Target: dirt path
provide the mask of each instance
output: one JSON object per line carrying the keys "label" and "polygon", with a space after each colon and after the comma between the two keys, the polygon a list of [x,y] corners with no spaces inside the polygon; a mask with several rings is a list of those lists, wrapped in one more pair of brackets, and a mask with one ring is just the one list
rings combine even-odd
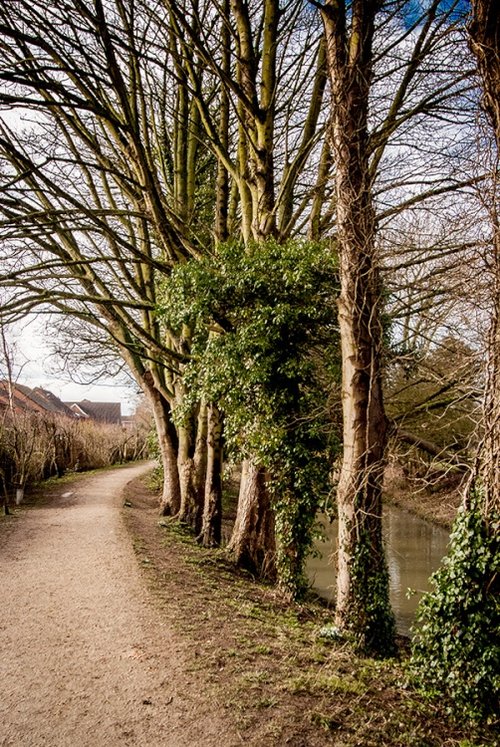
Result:
{"label": "dirt path", "polygon": [[240,743],[237,735],[226,732],[218,703],[208,702],[201,682],[188,672],[182,645],[150,600],[120,513],[123,486],[148,468],[146,464],[92,476],[67,486],[65,495],[23,512],[7,532],[0,531],[0,746],[5,747],[49,746],[54,747],[104,747],[111,745],[205,747],[223,742],[226,746]]}

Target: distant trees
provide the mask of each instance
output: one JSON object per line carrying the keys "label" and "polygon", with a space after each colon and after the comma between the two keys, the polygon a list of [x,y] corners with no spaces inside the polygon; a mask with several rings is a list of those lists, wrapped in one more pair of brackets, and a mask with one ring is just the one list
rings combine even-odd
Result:
{"label": "distant trees", "polygon": [[477,352],[456,337],[445,336],[434,347],[410,350],[391,365],[386,378],[387,414],[393,427],[393,451],[400,454],[399,461],[408,477],[417,479],[421,488],[426,484],[432,487],[444,477],[455,475],[455,483],[463,479],[473,460],[473,454],[481,435],[477,427],[481,411],[482,389],[482,367]]}
{"label": "distant trees", "polygon": [[[165,160],[172,131],[170,113],[173,101],[169,99],[161,109],[154,75],[155,65],[145,69],[155,44],[135,22],[134,10],[118,9],[113,21],[108,14],[110,7],[99,2],[73,8],[78,30],[61,7],[52,7],[47,14],[41,4],[22,3],[2,13],[2,32],[8,41],[3,53],[9,70],[2,100],[5,106],[15,106],[15,111],[33,112],[34,123],[9,125],[13,119],[2,119],[2,158],[10,194],[5,193],[3,232],[9,240],[5,246],[3,284],[6,290],[5,313],[22,313],[49,300],[52,307],[61,313],[74,315],[108,336],[124,358],[138,384],[149,396],[157,425],[165,469],[165,503],[178,508],[181,495],[176,463],[176,435],[169,419],[173,394],[168,372],[182,356],[160,333],[154,317],[157,272],[168,272],[173,263],[191,252],[189,241],[178,234],[181,224],[169,205],[169,197],[176,189],[176,174]],[[170,55],[167,35],[161,55]]]}
{"label": "distant trees", "polygon": [[148,454],[148,443],[151,427],[151,412],[139,409],[126,428],[118,424],[103,423],[90,419],[78,419],[73,417],[71,411],[49,392],[40,388],[32,390],[18,382],[19,370],[15,355],[15,346],[9,343],[9,332],[0,319],[0,488],[4,512],[9,514],[9,502],[14,494],[17,503],[22,501],[25,490],[34,484],[54,476],[62,476],[66,471],[94,469],[128,461],[146,458]]}
{"label": "distant trees", "polygon": [[0,414],[0,484],[5,506],[8,507],[9,496],[14,489],[18,491],[20,500],[26,488],[42,480],[74,469],[83,470],[95,469],[147,456],[147,441],[148,429],[126,431],[119,426],[88,421],[74,421],[62,416],[21,411],[7,411]]}

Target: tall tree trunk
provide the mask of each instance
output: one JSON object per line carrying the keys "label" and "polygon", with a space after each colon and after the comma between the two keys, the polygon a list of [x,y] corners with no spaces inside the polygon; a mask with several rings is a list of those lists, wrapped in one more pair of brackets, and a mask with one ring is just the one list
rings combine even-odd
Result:
{"label": "tall tree trunk", "polygon": [[[485,434],[479,456],[479,474],[483,498],[482,511],[485,521],[489,524],[492,517],[500,513],[500,301],[500,238],[499,191],[498,177],[493,183],[493,194],[490,207],[491,222],[493,227],[492,258],[491,265],[494,271],[493,310],[490,332],[485,404]],[[497,2],[493,0],[472,0],[472,19],[469,27],[471,47],[477,61],[483,87],[483,104],[491,120],[496,141],[497,151],[497,174],[500,157],[500,16]],[[489,531],[495,531],[493,526]]]}
{"label": "tall tree trunk", "polygon": [[[263,4],[263,19],[261,45],[258,49],[252,31],[252,8],[243,0],[230,0],[230,7],[235,20],[237,57],[237,80],[245,96],[239,100],[238,160],[240,175],[238,182],[243,240],[247,245],[252,241],[264,241],[276,232],[274,182],[274,139],[277,38],[280,13],[278,0],[266,0]],[[275,576],[275,545],[274,516],[266,484],[265,471],[250,460],[245,463],[241,480],[236,520],[228,551],[235,562],[259,575]]]}
{"label": "tall tree trunk", "polygon": [[372,42],[375,16],[381,2],[373,0],[353,0],[349,19],[344,4],[332,1],[325,4],[322,12],[326,35],[328,68],[333,96],[331,127],[332,147],[336,170],[337,241],[341,290],[338,307],[342,355],[343,458],[337,493],[339,523],[336,622],[340,629],[350,632],[364,649],[379,653],[391,653],[394,648],[395,625],[389,602],[389,582],[382,541],[382,483],[387,430],[382,394],[380,362],[382,333],[380,318],[380,290],[375,251],[375,221],[369,172],[367,117],[372,65]]}
{"label": "tall tree trunk", "polygon": [[158,367],[154,370],[146,369],[140,359],[131,352],[131,346],[126,329],[120,325],[112,326],[114,338],[121,344],[121,353],[136,381],[143,390],[152,410],[163,472],[163,487],[160,502],[160,513],[165,516],[174,516],[178,514],[181,501],[181,494],[179,476],[177,464],[178,452],[178,436],[171,417],[171,405],[167,394],[168,390],[162,377],[162,371]]}
{"label": "tall tree trunk", "polygon": [[208,410],[207,459],[203,519],[201,531],[198,540],[205,547],[219,546],[221,541],[222,505],[222,479],[223,457],[222,441],[223,423],[221,414],[216,406],[210,405]]}
{"label": "tall tree trunk", "polygon": [[500,147],[500,18],[497,0],[472,0],[472,18],[469,28],[471,48],[476,58],[482,81],[483,91],[483,104],[491,120],[498,146]]}
{"label": "tall tree trunk", "polygon": [[[497,223],[495,230],[494,244],[496,256],[496,272],[494,294],[494,306],[489,343],[488,376],[486,384],[485,411],[485,435],[481,450],[479,470],[484,497],[482,511],[486,522],[490,524],[492,517],[500,515],[500,227]],[[496,531],[492,524],[491,531]]]}
{"label": "tall tree trunk", "polygon": [[231,558],[239,565],[260,576],[275,577],[275,549],[274,518],[270,503],[270,497],[267,488],[265,471],[257,466],[251,460],[246,460],[243,465],[238,504],[238,511],[232,536],[227,551]]}
{"label": "tall tree trunk", "polygon": [[182,425],[178,427],[179,446],[178,451],[178,460],[177,460],[180,484],[181,498],[181,502],[177,518],[191,527],[196,533],[199,529],[202,507],[200,501],[200,497],[197,491],[194,458],[194,447],[195,439],[190,425]]}
{"label": "tall tree trunk", "polygon": [[[280,11],[278,0],[264,0],[261,47],[256,49],[252,31],[252,15],[250,6],[242,0],[230,0],[237,31],[238,80],[245,96],[245,103],[241,102],[239,109],[241,121],[240,131],[239,158],[242,177],[240,181],[242,212],[246,209],[243,222],[247,224],[243,232],[246,242],[250,237],[257,241],[264,240],[276,232],[274,181],[274,142],[277,40]],[[247,225],[251,210],[251,228]],[[250,195],[252,204],[247,203]]]}
{"label": "tall tree trunk", "polygon": [[181,490],[177,463],[178,451],[178,440],[176,430],[171,420],[171,410],[169,404],[153,386],[146,386],[145,390],[152,409],[158,439],[161,461],[163,469],[163,488],[160,503],[161,514],[165,516],[176,516],[180,510],[181,500]]}
{"label": "tall tree trunk", "polygon": [[[423,597],[417,613],[417,624],[412,644],[413,652],[411,667],[416,684],[442,701],[452,703],[458,717],[494,722],[498,714],[498,674],[500,661],[498,642],[498,604],[500,585],[498,570],[500,553],[500,387],[500,226],[498,216],[497,183],[495,178],[489,208],[493,230],[491,265],[493,269],[493,303],[485,397],[484,436],[479,448],[476,469],[464,497],[463,509],[458,512],[451,536],[447,557],[433,578],[433,590]],[[500,149],[500,18],[496,0],[472,0],[473,19],[470,28],[472,50],[476,56],[483,83],[484,105],[492,121],[497,143],[496,174]],[[429,660],[434,664],[429,670]]]}
{"label": "tall tree trunk", "polygon": [[[217,169],[215,191],[215,223],[214,230],[216,243],[224,243],[229,237],[229,202],[230,192],[229,173],[225,164],[219,154],[217,158]],[[224,0],[220,34],[221,38],[221,67],[225,75],[231,76],[231,44],[230,27],[226,20],[229,16],[230,0]],[[218,127],[218,134],[221,144],[225,151],[229,153],[229,136],[230,106],[229,95],[226,87],[222,86],[220,97],[220,109]]]}
{"label": "tall tree trunk", "polygon": [[203,507],[204,499],[208,455],[207,454],[208,448],[207,444],[208,430],[208,422],[207,405],[203,400],[199,407],[197,419],[196,438],[195,451],[193,463],[194,463],[194,482],[198,497],[198,504]]}

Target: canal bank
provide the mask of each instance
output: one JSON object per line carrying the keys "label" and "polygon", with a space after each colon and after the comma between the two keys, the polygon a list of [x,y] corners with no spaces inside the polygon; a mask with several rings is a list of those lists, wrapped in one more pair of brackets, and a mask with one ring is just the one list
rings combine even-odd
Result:
{"label": "canal bank", "polygon": [[468,476],[464,473],[428,477],[412,478],[405,474],[404,468],[398,462],[392,462],[386,467],[384,479],[384,505],[392,505],[410,513],[435,525],[450,531],[457,512],[462,502],[463,488]]}

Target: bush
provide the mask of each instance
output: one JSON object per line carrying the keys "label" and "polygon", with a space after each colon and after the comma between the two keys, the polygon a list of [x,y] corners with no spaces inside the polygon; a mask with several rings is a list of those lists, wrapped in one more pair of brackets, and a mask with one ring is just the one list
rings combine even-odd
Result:
{"label": "bush", "polygon": [[250,247],[234,243],[220,248],[217,257],[185,263],[174,270],[161,289],[164,300],[160,315],[168,327],[181,337],[185,328],[190,329],[191,357],[183,376],[186,395],[173,414],[179,421],[201,401],[214,402],[224,416],[224,447],[234,460],[250,459],[266,471],[274,513],[277,545],[276,560],[280,587],[294,597],[305,590],[304,562],[312,544],[314,523],[319,504],[324,501],[330,490],[329,469],[339,446],[339,432],[325,403],[325,392],[341,379],[336,308],[338,276],[335,258],[329,246],[298,240],[281,243],[270,240]]}
{"label": "bush", "polygon": [[500,679],[500,603],[499,599],[500,545],[500,516],[491,516],[486,523],[479,508],[477,496],[470,507],[459,512],[450,540],[449,552],[442,565],[432,578],[434,589],[423,597],[417,612],[411,664],[411,676],[414,684],[429,697],[444,699],[446,709],[455,715],[476,721],[493,719],[499,711]]}

